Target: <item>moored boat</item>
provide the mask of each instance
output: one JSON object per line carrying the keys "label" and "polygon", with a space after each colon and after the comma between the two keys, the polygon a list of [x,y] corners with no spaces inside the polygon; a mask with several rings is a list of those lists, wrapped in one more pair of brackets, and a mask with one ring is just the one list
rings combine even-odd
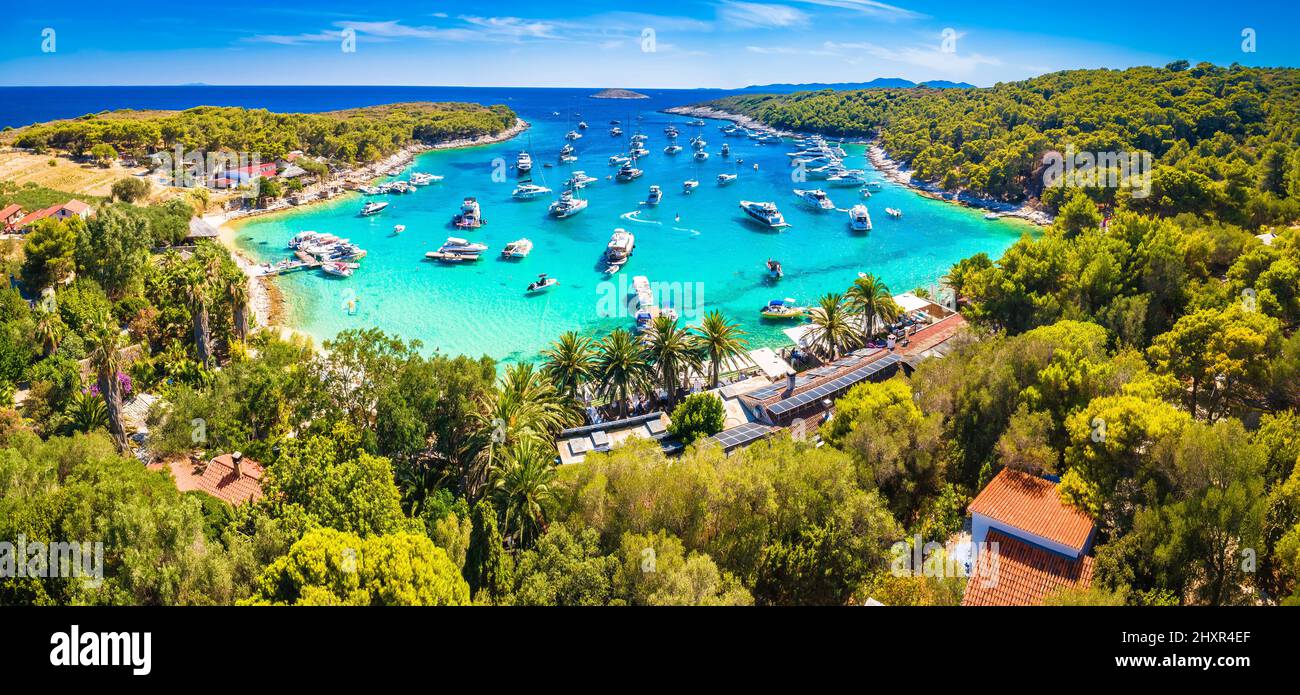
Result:
{"label": "moored boat", "polygon": [[860,232],[866,232],[872,230],[872,224],[868,209],[865,205],[859,204],[854,206],[849,210],[850,226],[853,231]]}
{"label": "moored boat", "polygon": [[770,228],[782,228],[790,226],[785,220],[774,202],[758,202],[741,200],[739,206],[750,219]]}
{"label": "moored boat", "polygon": [[526,238],[524,238],[510,242],[504,246],[501,255],[504,258],[523,258],[529,255],[533,248],[533,242]]}
{"label": "moored boat", "polygon": [[369,202],[364,205],[360,213],[363,216],[369,216],[377,214],[382,211],[391,204],[387,202],[377,202]]}
{"label": "moored boat", "polygon": [[557,279],[549,277],[545,274],[540,274],[536,280],[528,285],[525,293],[535,293],[545,291],[554,286],[559,284]]}
{"label": "moored boat", "polygon": [[760,313],[764,318],[775,319],[794,319],[801,318],[806,315],[807,311],[805,307],[798,306],[793,298],[785,298],[771,300],[760,309]]}
{"label": "moored boat", "polygon": [[460,212],[453,219],[453,225],[458,228],[467,229],[477,228],[486,223],[481,216],[481,211],[479,203],[475,197],[466,197],[463,201]]}
{"label": "moored boat", "polygon": [[807,190],[799,189],[794,189],[795,196],[808,205],[820,211],[827,211],[836,209],[834,205],[825,192],[819,189],[811,189]]}
{"label": "moored boat", "polygon": [[566,218],[576,214],[587,208],[588,200],[577,197],[572,190],[566,190],[561,193],[560,198],[549,206],[548,211],[550,215],[560,219]]}

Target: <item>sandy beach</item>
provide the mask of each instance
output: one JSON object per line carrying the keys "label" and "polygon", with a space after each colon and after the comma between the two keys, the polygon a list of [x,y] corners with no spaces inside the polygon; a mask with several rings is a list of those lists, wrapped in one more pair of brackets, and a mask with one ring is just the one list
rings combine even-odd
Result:
{"label": "sandy beach", "polygon": [[288,317],[284,296],[273,277],[265,274],[266,266],[256,262],[241,251],[235,243],[237,230],[233,223],[241,219],[280,212],[330,200],[382,177],[397,174],[419,154],[427,151],[482,146],[510,140],[526,130],[531,125],[522,119],[517,119],[515,125],[501,133],[445,141],[433,145],[413,144],[386,158],[368,165],[340,172],[326,181],[309,186],[302,191],[296,205],[282,200],[267,208],[238,210],[204,215],[202,219],[218,230],[220,242],[228,249],[241,270],[247,275],[253,327],[278,330],[283,338],[297,332],[285,324]]}

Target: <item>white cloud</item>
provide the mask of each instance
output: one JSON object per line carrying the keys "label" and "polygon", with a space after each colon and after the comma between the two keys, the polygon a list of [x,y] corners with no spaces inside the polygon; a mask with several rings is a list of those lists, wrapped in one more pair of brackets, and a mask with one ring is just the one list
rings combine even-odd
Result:
{"label": "white cloud", "polygon": [[864,14],[889,19],[916,19],[925,18],[926,15],[900,7],[873,0],[792,0],[796,2],[855,11]]}
{"label": "white cloud", "polygon": [[808,25],[809,19],[807,14],[796,8],[785,5],[744,2],[736,0],[727,0],[718,6],[718,16],[719,22],[729,28],[784,28]]}
{"label": "white cloud", "polygon": [[866,54],[874,59],[922,68],[943,75],[969,75],[982,66],[1000,66],[1003,62],[997,57],[971,52],[943,52],[939,46],[909,46],[898,48],[891,48],[867,42],[856,42],[846,43],[824,42],[823,49],[852,59],[859,56],[854,54]]}

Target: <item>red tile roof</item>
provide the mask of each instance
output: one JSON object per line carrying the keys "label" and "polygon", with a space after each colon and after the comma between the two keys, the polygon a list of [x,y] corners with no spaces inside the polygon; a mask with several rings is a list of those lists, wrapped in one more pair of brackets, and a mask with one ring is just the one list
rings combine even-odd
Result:
{"label": "red tile roof", "polygon": [[17,204],[11,204],[0,210],[0,221],[6,220],[11,216],[21,211],[21,206]]}
{"label": "red tile roof", "polygon": [[71,213],[75,214],[79,214],[91,211],[91,206],[84,202],[74,199],[68,202],[61,207]]}
{"label": "red tile roof", "polygon": [[[1028,544],[996,530],[990,530],[986,539],[988,549],[977,557],[962,600],[962,606],[1016,606],[1041,605],[1047,596],[1065,588],[1085,589],[1090,585],[1093,572],[1093,558],[1087,555],[1075,560]],[[997,543],[995,553],[993,543]]]}
{"label": "red tile roof", "polygon": [[211,460],[206,466],[202,473],[197,472],[194,465],[186,458],[178,458],[167,463],[150,465],[154,469],[169,469],[179,490],[184,491],[199,490],[237,506],[245,502],[254,501],[263,497],[261,482],[264,470],[261,465],[247,458],[242,459],[240,466],[241,473],[237,478],[234,473],[231,454],[224,454]]}
{"label": "red tile roof", "polygon": [[1081,551],[1095,527],[1089,515],[1061,503],[1054,482],[1016,470],[1003,468],[969,505],[969,512],[984,515],[1002,524]]}

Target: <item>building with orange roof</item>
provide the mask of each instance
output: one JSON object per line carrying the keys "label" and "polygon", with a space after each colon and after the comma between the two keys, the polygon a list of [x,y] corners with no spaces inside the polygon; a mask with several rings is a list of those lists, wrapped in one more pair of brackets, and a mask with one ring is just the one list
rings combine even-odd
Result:
{"label": "building with orange roof", "polygon": [[256,501],[263,496],[262,483],[264,468],[258,463],[242,456],[240,452],[217,456],[200,468],[186,458],[179,458],[168,463],[156,464],[149,466],[157,470],[165,469],[169,470],[178,489],[183,492],[196,490],[201,491],[235,506],[248,502]]}
{"label": "building with orange roof", "polygon": [[1095,535],[1095,524],[1087,514],[1064,504],[1060,499],[1055,481],[1004,467],[969,505],[972,521],[972,540],[977,553],[962,605],[1038,605],[1048,594],[1063,588],[1085,588],[1091,583],[1092,558],[1087,555]]}
{"label": "building with orange roof", "polygon": [[30,213],[13,223],[10,228],[15,231],[24,231],[37,221],[47,218],[52,218],[60,220],[65,220],[75,216],[84,219],[88,217],[93,210],[91,206],[81,201],[74,199],[63,204],[57,205]]}
{"label": "building with orange roof", "polygon": [[20,205],[16,204],[10,204],[0,210],[0,228],[5,232],[9,232],[13,230],[16,223],[24,217],[23,211]]}

